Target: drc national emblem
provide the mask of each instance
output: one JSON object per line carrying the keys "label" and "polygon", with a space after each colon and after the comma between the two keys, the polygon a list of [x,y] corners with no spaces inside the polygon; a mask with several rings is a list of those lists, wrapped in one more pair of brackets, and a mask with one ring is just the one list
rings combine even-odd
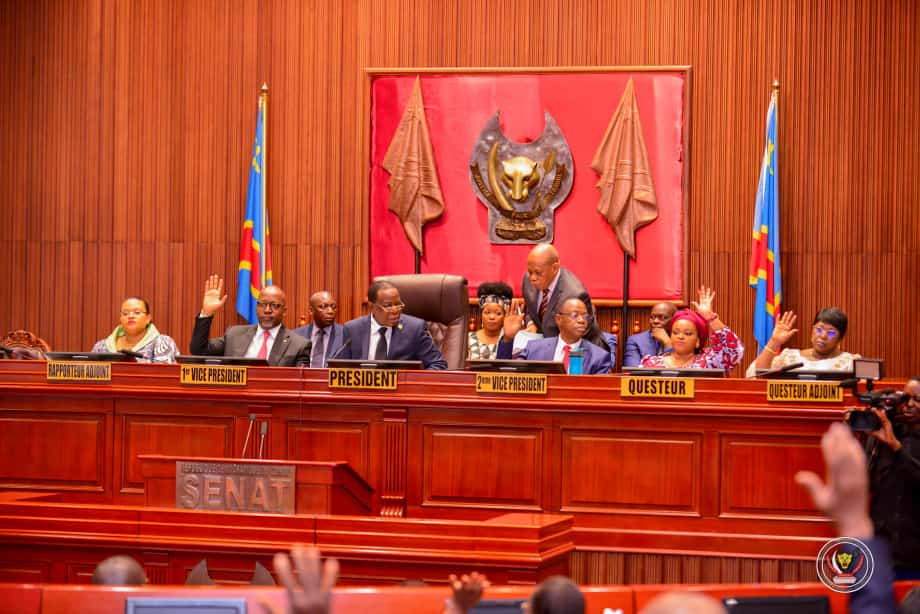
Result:
{"label": "drc national emblem", "polygon": [[554,232],[553,211],[569,196],[573,183],[573,160],[568,144],[554,119],[546,111],[544,132],[535,140],[527,143],[511,142],[501,131],[498,111],[485,125],[475,146],[470,161],[470,178],[477,196],[489,210],[490,242],[501,244],[522,244],[553,241]]}

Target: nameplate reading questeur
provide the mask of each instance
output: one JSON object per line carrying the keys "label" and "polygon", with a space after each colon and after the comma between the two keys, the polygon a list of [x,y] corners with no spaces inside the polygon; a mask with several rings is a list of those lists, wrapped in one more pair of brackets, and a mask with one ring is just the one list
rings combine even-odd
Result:
{"label": "nameplate reading questeur", "polygon": [[650,377],[627,376],[621,378],[620,391],[622,397],[680,398],[695,398],[695,383],[692,378]]}

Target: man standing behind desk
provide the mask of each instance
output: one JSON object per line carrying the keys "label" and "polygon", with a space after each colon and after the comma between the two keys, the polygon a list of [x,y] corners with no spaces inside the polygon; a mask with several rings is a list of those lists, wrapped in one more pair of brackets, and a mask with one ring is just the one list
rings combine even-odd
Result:
{"label": "man standing behind desk", "polygon": [[313,323],[297,328],[293,332],[311,341],[312,345],[310,366],[314,368],[325,368],[328,357],[335,357],[348,337],[344,327],[335,321],[337,313],[337,303],[335,298],[329,291],[323,290],[315,293],[310,297],[310,314],[313,319]]}
{"label": "man standing behind desk", "polygon": [[211,275],[206,282],[201,312],[197,318],[190,345],[190,352],[195,355],[230,356],[253,358],[265,358],[270,366],[309,366],[310,344],[306,338],[294,334],[282,324],[286,311],[286,298],[282,289],[276,286],[268,286],[260,292],[256,306],[258,324],[232,326],[226,330],[224,336],[208,340],[213,314],[222,308],[227,298],[223,293],[223,280],[217,275]]}
{"label": "man standing behind desk", "polygon": [[371,314],[347,322],[344,326],[351,342],[344,345],[339,357],[344,359],[403,360],[420,360],[426,370],[447,370],[447,363],[438,349],[428,331],[424,320],[401,313],[405,306],[401,300],[399,291],[392,283],[379,281],[371,284],[368,290],[368,301],[371,307]]}
{"label": "man standing behind desk", "polygon": [[670,335],[667,331],[667,326],[676,312],[676,306],[669,302],[660,302],[653,306],[650,315],[650,328],[628,337],[624,350],[623,367],[638,367],[643,357],[647,355],[658,355],[670,351],[671,347]]}
{"label": "man standing behind desk", "polygon": [[[561,266],[558,252],[552,244],[544,243],[534,247],[528,255],[527,270],[522,282],[522,291],[525,301],[527,315],[535,327],[534,332],[542,333],[546,337],[554,337],[559,335],[559,329],[554,316],[562,300],[569,297],[579,298],[584,304],[589,314],[594,313],[589,294],[578,278],[569,270]],[[604,350],[609,352],[609,347],[593,317],[589,321],[585,338]]]}

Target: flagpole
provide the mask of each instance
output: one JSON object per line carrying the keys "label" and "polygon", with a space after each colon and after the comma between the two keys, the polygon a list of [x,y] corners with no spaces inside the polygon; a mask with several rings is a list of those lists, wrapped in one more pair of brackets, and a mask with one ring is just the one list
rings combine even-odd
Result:
{"label": "flagpole", "polygon": [[267,263],[268,242],[267,238],[270,232],[267,221],[267,163],[268,105],[268,88],[267,83],[263,82],[259,99],[259,104],[261,108],[263,117],[263,135],[261,168],[262,178],[261,186],[262,196],[263,237],[260,237],[260,243],[263,243],[260,252],[261,265],[260,270],[261,279],[260,280],[260,288],[266,288],[268,278]]}
{"label": "flagpole", "polygon": [[[623,273],[623,296],[622,307],[623,319],[622,334],[625,339],[628,323],[629,282],[630,280],[629,265],[629,255],[625,250],[623,256],[624,260]],[[618,345],[625,350],[625,344],[621,338]],[[622,356],[620,358],[622,361]]]}
{"label": "flagpole", "polygon": [[415,270],[415,274],[421,274],[421,254],[418,250],[414,250],[415,254],[414,265]]}

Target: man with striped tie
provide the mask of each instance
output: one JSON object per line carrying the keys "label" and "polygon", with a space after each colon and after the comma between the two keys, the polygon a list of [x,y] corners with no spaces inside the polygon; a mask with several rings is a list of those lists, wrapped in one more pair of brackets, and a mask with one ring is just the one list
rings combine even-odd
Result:
{"label": "man with striped tie", "polygon": [[[569,270],[561,266],[558,252],[552,244],[544,243],[534,247],[529,254],[527,261],[527,273],[523,276],[522,289],[526,307],[526,313],[531,323],[529,330],[541,333],[546,337],[555,337],[559,335],[559,329],[555,320],[555,314],[562,298],[580,298],[590,315],[594,313],[589,294],[580,280]],[[592,315],[585,338],[608,352],[610,347],[604,338],[596,321]]]}

